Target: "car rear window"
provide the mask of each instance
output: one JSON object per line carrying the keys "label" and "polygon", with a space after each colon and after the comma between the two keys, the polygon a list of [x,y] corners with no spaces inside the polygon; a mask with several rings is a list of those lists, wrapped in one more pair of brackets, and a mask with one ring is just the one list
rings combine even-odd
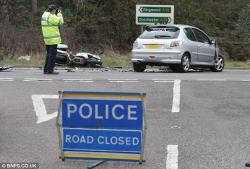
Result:
{"label": "car rear window", "polygon": [[140,36],[139,38],[144,39],[175,39],[179,36],[180,30],[179,28],[175,27],[150,27],[150,28],[145,30]]}

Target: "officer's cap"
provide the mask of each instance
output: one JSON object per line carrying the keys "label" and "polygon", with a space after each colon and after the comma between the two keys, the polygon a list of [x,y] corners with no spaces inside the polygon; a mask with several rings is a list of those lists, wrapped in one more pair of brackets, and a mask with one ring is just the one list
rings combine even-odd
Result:
{"label": "officer's cap", "polygon": [[49,5],[48,5],[47,9],[50,13],[52,10],[58,9],[58,6],[55,4],[51,4]]}

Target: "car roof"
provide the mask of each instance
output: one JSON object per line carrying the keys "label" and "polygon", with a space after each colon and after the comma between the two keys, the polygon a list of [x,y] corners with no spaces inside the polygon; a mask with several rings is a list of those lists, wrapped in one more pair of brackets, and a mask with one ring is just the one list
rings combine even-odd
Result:
{"label": "car roof", "polygon": [[174,26],[182,29],[187,27],[196,28],[198,28],[193,26],[181,24],[161,24],[159,25],[147,25],[150,27],[156,27],[160,26],[158,27],[167,26]]}

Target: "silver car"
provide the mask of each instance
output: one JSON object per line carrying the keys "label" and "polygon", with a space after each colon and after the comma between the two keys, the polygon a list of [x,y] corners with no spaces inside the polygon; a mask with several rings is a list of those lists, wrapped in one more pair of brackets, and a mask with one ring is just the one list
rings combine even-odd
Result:
{"label": "silver car", "polygon": [[131,60],[133,64],[134,71],[139,72],[143,72],[146,68],[147,65],[154,66],[169,66],[173,71],[182,72],[188,72],[190,68],[196,69],[197,68],[209,68],[215,72],[221,72],[224,67],[224,61],[223,57],[219,53],[219,49],[217,44],[214,40],[210,39],[208,35],[202,30],[192,26],[184,25],[159,25],[155,26],[147,26],[145,31],[136,39],[133,45],[132,54]]}

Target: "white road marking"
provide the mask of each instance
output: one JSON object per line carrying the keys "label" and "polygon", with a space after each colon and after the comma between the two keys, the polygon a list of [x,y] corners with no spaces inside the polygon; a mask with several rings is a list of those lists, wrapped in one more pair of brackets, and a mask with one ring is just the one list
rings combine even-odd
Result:
{"label": "white road marking", "polygon": [[176,80],[174,81],[173,96],[172,111],[173,112],[180,112],[180,86],[181,80]]}
{"label": "white road marking", "polygon": [[15,80],[0,80],[2,82],[13,82]]}
{"label": "white road marking", "polygon": [[32,95],[32,99],[34,107],[35,112],[37,117],[37,124],[39,124],[50,120],[56,117],[57,117],[58,112],[55,112],[51,114],[47,114],[46,108],[44,103],[43,99],[57,99],[59,98],[58,95]]}
{"label": "white road marking", "polygon": [[152,79],[152,81],[165,81],[174,82],[174,80],[172,79]]}
{"label": "white road marking", "polygon": [[111,83],[135,83],[140,81],[126,81],[118,80],[120,81],[116,80],[118,81],[108,81]]}
{"label": "white road marking", "polygon": [[94,82],[93,79],[63,79],[64,82],[69,83],[75,82],[86,83],[93,83]]}
{"label": "white road marking", "polygon": [[239,80],[242,82],[250,82],[250,80]]}
{"label": "white road marking", "polygon": [[90,81],[92,80],[88,81],[79,81],[82,83],[93,83],[95,81]]}
{"label": "white road marking", "polygon": [[173,125],[172,127],[171,125],[171,129],[180,129],[181,127],[177,125]]}
{"label": "white road marking", "polygon": [[14,78],[0,78],[0,80],[14,80]]}
{"label": "white road marking", "polygon": [[27,82],[40,81],[45,81],[43,82],[49,81],[53,81],[53,79],[43,79],[29,78],[24,78],[24,80],[22,81]]}
{"label": "white road marking", "polygon": [[158,81],[153,81],[156,83],[173,83],[173,81],[167,81],[162,80]]}
{"label": "white road marking", "polygon": [[91,83],[95,81],[93,81],[63,81],[66,83]]}
{"label": "white road marking", "polygon": [[138,81],[138,79],[108,79],[108,81]]}
{"label": "white road marking", "polygon": [[178,169],[178,145],[168,145],[167,148],[167,152],[166,165],[166,169]]}
{"label": "white road marking", "polygon": [[93,79],[61,79],[64,81],[93,81]]}
{"label": "white road marking", "polygon": [[196,81],[229,81],[231,80],[221,79],[196,79]]}
{"label": "white road marking", "polygon": [[139,82],[138,79],[109,79],[107,80],[111,83],[135,83]]}
{"label": "white road marking", "polygon": [[24,78],[23,82],[24,80],[26,82],[31,81],[35,81],[37,79],[31,78]]}
{"label": "white road marking", "polygon": [[10,82],[14,81],[14,78],[0,78],[0,81],[5,82]]}

